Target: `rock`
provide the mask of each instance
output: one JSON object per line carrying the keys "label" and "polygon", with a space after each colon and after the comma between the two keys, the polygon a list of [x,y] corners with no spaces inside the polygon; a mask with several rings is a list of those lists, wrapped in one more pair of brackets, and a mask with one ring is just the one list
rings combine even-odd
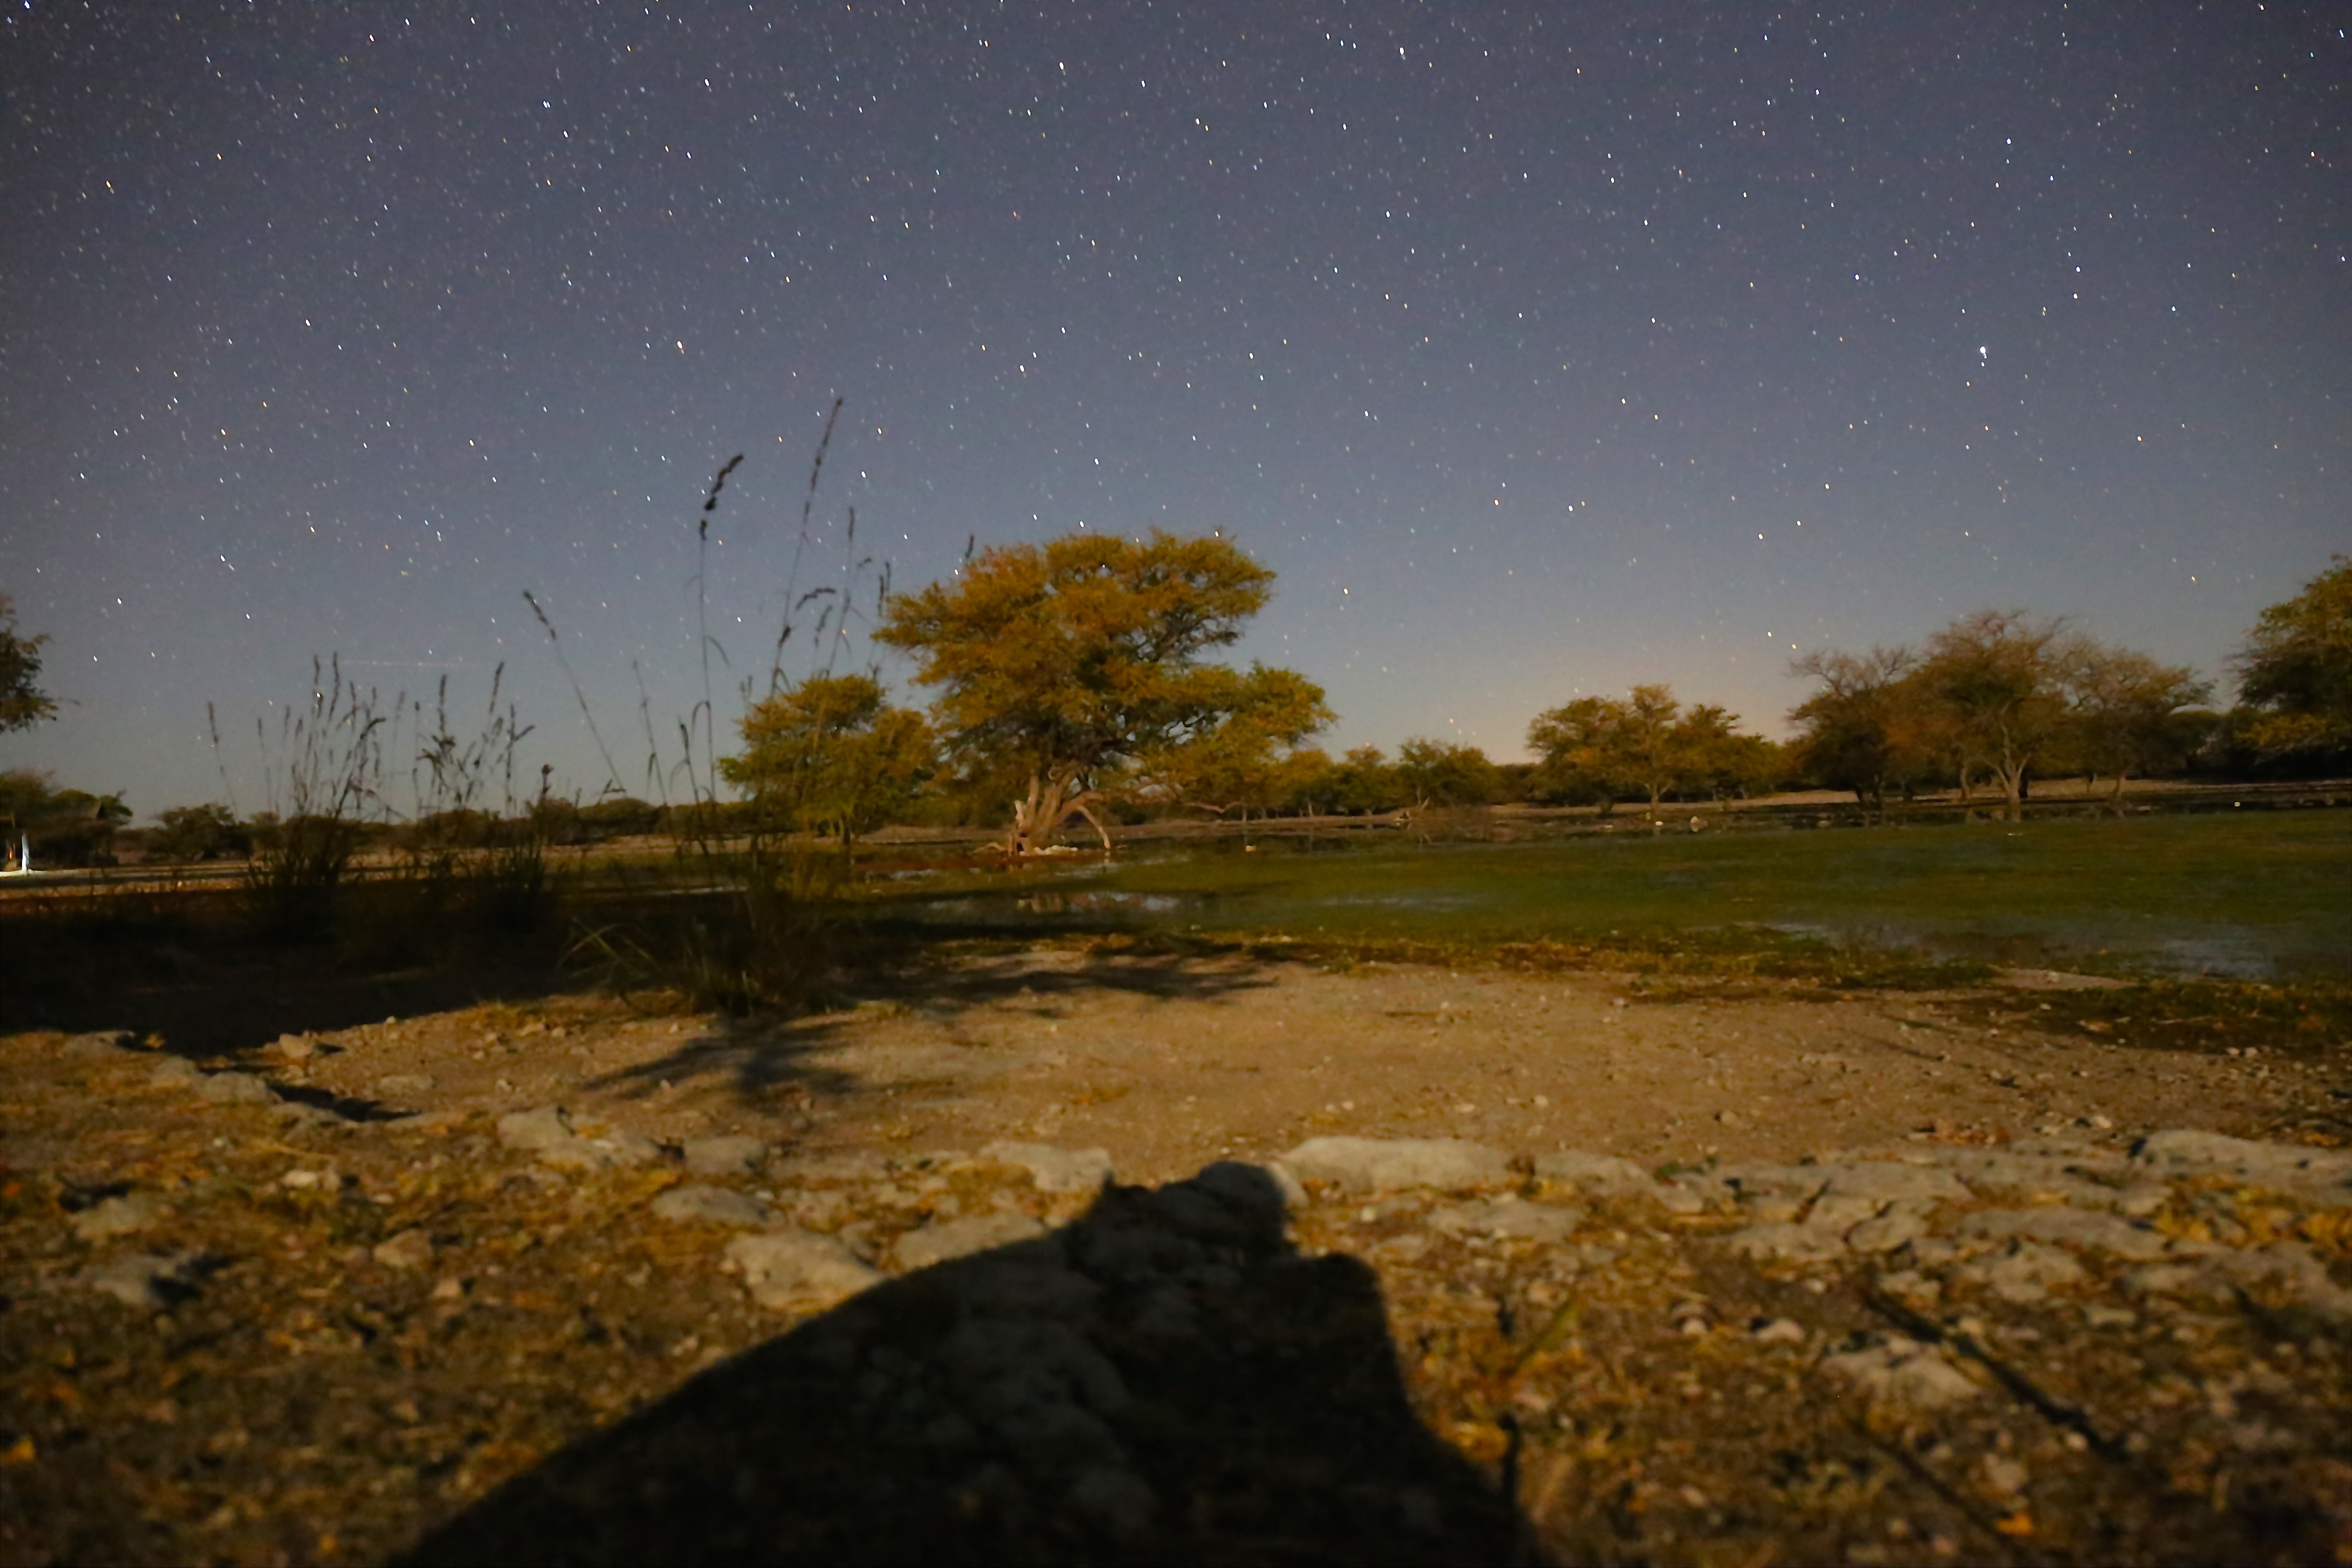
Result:
{"label": "rock", "polygon": [[2026,1466],[2015,1458],[1996,1453],[1986,1455],[1979,1467],[1988,1488],[1994,1495],[2005,1499],[2014,1499],[2024,1493],[2031,1473]]}
{"label": "rock", "polygon": [[767,1144],[757,1137],[742,1134],[730,1134],[688,1141],[682,1147],[683,1164],[689,1173],[700,1175],[730,1175],[754,1173],[766,1162],[770,1152]]}
{"label": "rock", "polygon": [[1526,1238],[1552,1243],[1566,1241],[1585,1217],[1580,1209],[1533,1204],[1512,1195],[1492,1200],[1475,1199],[1433,1212],[1424,1222],[1433,1229],[1450,1233]]}
{"label": "rock", "polygon": [[779,1183],[798,1185],[830,1184],[862,1184],[884,1180],[888,1174],[888,1164],[882,1155],[866,1151],[795,1157],[769,1171],[770,1175]]}
{"label": "rock", "polygon": [[621,1130],[610,1130],[540,1149],[537,1157],[541,1163],[560,1169],[585,1169],[597,1170],[642,1166],[662,1158],[661,1146],[642,1135]]}
{"label": "rock", "polygon": [[[1212,1191],[1237,1210],[1262,1219],[1268,1218],[1278,1232],[1285,1214],[1304,1208],[1312,1201],[1296,1172],[1277,1159],[1262,1164],[1221,1161],[1204,1169],[1192,1179],[1192,1184]],[[1266,1207],[1267,1196],[1278,1197],[1282,1208],[1276,1210]]]}
{"label": "rock", "polygon": [[412,1228],[401,1232],[373,1248],[371,1256],[378,1265],[395,1269],[421,1268],[431,1261],[436,1249],[429,1235],[422,1229]]}
{"label": "rock", "polygon": [[700,1223],[750,1228],[772,1224],[778,1216],[767,1205],[738,1191],[709,1185],[692,1184],[674,1188],[658,1195],[649,1206],[656,1218],[677,1223]]}
{"label": "rock", "polygon": [[1786,1222],[1749,1226],[1725,1237],[1726,1244],[1742,1255],[1763,1260],[1779,1259],[1805,1263],[1830,1261],[1846,1254],[1846,1244],[1834,1230]]}
{"label": "rock", "polygon": [[1128,1469],[1097,1464],[1083,1470],[1068,1489],[1066,1500],[1068,1509],[1119,1541],[1132,1541],[1150,1531],[1160,1503],[1156,1493],[1146,1482]]}
{"label": "rock", "polygon": [[2338,1205],[2352,1204],[2352,1152],[2259,1142],[2208,1132],[2175,1130],[2148,1134],[2132,1148],[2130,1158],[2135,1170],[2167,1178],[2210,1173],[2229,1174],[2250,1184]]}
{"label": "rock", "polygon": [[70,1060],[102,1060],[131,1053],[131,1032],[119,1030],[85,1033],[66,1038],[60,1045],[61,1055]]}
{"label": "rock", "polygon": [[1948,1169],[1891,1163],[1874,1163],[1838,1168],[1830,1177],[1825,1191],[1829,1195],[1862,1199],[1882,1205],[1898,1202],[1967,1201],[1974,1196],[1969,1187]]}
{"label": "rock", "polygon": [[298,1034],[283,1034],[265,1048],[288,1061],[301,1061],[310,1059],[319,1054],[320,1043],[310,1036]]}
{"label": "rock", "polygon": [[134,1308],[159,1311],[193,1292],[193,1275],[202,1255],[192,1250],[171,1254],[131,1254],[92,1267],[75,1278],[75,1282],[82,1288],[110,1296]]}
{"label": "rock", "polygon": [[549,1106],[503,1115],[497,1121],[497,1133],[501,1142],[519,1151],[536,1152],[570,1142],[577,1138],[567,1113],[562,1107]]}
{"label": "rock", "polygon": [[2153,1229],[2108,1214],[2091,1212],[2066,1206],[2048,1206],[2024,1210],[1986,1210],[1965,1215],[1950,1228],[1958,1236],[1998,1238],[2022,1237],[2105,1251],[2117,1258],[2134,1261],[2146,1261],[2162,1258],[2171,1249],[2167,1237]]}
{"label": "rock", "polygon": [[726,1248],[726,1260],[743,1274],[750,1293],[756,1303],[768,1309],[793,1306],[829,1307],[881,1282],[884,1277],[859,1260],[844,1244],[833,1237],[791,1227],[737,1237]]}
{"label": "rock", "polygon": [[1805,1216],[1806,1224],[1814,1228],[1831,1231],[1842,1236],[1866,1221],[1875,1219],[1883,1205],[1882,1201],[1870,1196],[1831,1190],[1817,1198]]}
{"label": "rock", "polygon": [[148,1080],[151,1084],[162,1087],[176,1087],[192,1085],[203,1079],[205,1075],[195,1064],[184,1058],[167,1056],[159,1060],[151,1070]]}
{"label": "rock", "polygon": [[196,1089],[201,1098],[211,1104],[225,1105],[274,1104],[278,1098],[275,1090],[263,1079],[254,1075],[232,1071],[214,1074],[205,1078]]}
{"label": "rock", "polygon": [[375,1080],[375,1091],[381,1096],[392,1098],[425,1093],[436,1087],[437,1081],[428,1074],[387,1074]]}
{"label": "rock", "polygon": [[1721,1195],[1709,1188],[1729,1189],[1744,1203],[1751,1198],[1781,1197],[1802,1204],[1811,1202],[1826,1188],[1835,1168],[1754,1163],[1722,1166],[1710,1173],[1689,1173],[1676,1179],[1677,1184],[1694,1184],[1708,1196]]}
{"label": "rock", "polygon": [[619,1130],[599,1130],[588,1135],[576,1131],[567,1111],[562,1107],[549,1106],[501,1115],[497,1123],[498,1137],[509,1147],[536,1153],[541,1163],[556,1168],[593,1170],[644,1165],[661,1157],[660,1146],[641,1135]]}
{"label": "rock", "polygon": [[1538,1156],[1533,1163],[1536,1175],[1544,1181],[1573,1185],[1583,1193],[1608,1195],[1654,1195],[1659,1184],[1651,1173],[1631,1161],[1619,1157],[1573,1151],[1565,1151]]}
{"label": "rock", "polygon": [[1902,1336],[1890,1335],[1876,1343],[1823,1357],[1821,1369],[1846,1381],[1869,1398],[1908,1406],[1922,1412],[1932,1412],[1975,1397],[1982,1390],[1935,1347],[1921,1344]]}
{"label": "rock", "polygon": [[1460,1140],[1378,1140],[1347,1137],[1324,1137],[1307,1141],[1282,1156],[1282,1163],[1303,1181],[1324,1181],[1360,1193],[1377,1193],[1420,1187],[1458,1191],[1507,1184],[1512,1179],[1505,1155],[1493,1148]]}
{"label": "rock", "polygon": [[2274,1292],[2292,1303],[2337,1324],[2352,1322],[2352,1290],[2336,1284],[2326,1265],[2304,1247],[2293,1242],[2276,1242],[2249,1250],[2216,1247],[2195,1262],[2150,1265],[2132,1271],[2123,1281],[2125,1289],[2137,1294],[2171,1295],[2219,1304],[2235,1305],[2246,1292]]}
{"label": "rock", "polygon": [[1902,1204],[1890,1207],[1887,1213],[1857,1225],[1844,1236],[1847,1246],[1858,1253],[1874,1254],[1894,1250],[1928,1235],[1931,1229],[1928,1219],[1916,1205]]}
{"label": "rock", "polygon": [[2022,1305],[2046,1300],[2049,1286],[2076,1284],[2086,1278],[2085,1272],[2071,1255],[2053,1247],[2021,1238],[2011,1240],[2005,1250],[1965,1262],[1956,1272],[1955,1278],[1979,1284],[2007,1301]]}
{"label": "rock", "polygon": [[390,1118],[375,1124],[390,1131],[426,1133],[436,1133],[461,1125],[469,1119],[469,1112],[457,1110],[445,1110]]}
{"label": "rock", "polygon": [[1049,1144],[1001,1142],[988,1143],[981,1152],[983,1158],[1027,1170],[1039,1191],[1049,1193],[1080,1193],[1096,1191],[1110,1184],[1114,1176],[1112,1163],[1106,1149],[1067,1151]]}
{"label": "rock", "polygon": [[1802,1343],[1808,1337],[1806,1330],[1793,1320],[1780,1318],[1759,1322],[1751,1330],[1752,1338],[1761,1343]]}
{"label": "rock", "polygon": [[149,1192],[110,1196],[75,1215],[71,1223],[76,1235],[86,1243],[144,1230],[170,1214],[171,1209],[159,1195]]}
{"label": "rock", "polygon": [[1034,1239],[1046,1234],[1045,1226],[1034,1216],[1019,1212],[996,1212],[935,1223],[899,1237],[892,1250],[892,1259],[900,1269],[909,1272],[1003,1246]]}

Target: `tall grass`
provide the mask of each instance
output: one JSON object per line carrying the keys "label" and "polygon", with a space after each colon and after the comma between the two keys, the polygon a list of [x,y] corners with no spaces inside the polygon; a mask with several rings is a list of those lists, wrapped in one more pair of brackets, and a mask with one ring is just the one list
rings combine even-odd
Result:
{"label": "tall grass", "polygon": [[[697,658],[701,675],[701,697],[676,724],[674,753],[659,740],[640,672],[639,718],[646,743],[646,777],[666,811],[684,881],[698,891],[582,933],[575,947],[618,990],[670,991],[689,1004],[740,1013],[765,1008],[797,1009],[822,996],[831,981],[848,859],[842,846],[793,831],[795,826],[758,795],[744,804],[722,798],[714,662],[728,664],[727,650],[709,628],[707,584],[712,542],[709,531],[730,479],[745,459],[739,454],[716,470],[696,518]],[[824,468],[844,403],[836,398],[828,412],[813,457],[779,622],[764,676],[744,678],[737,692],[745,708],[786,688],[795,634],[808,626],[804,677],[829,675],[845,647],[864,584],[871,580],[877,611],[888,594],[888,571],[856,552],[856,510],[847,510],[838,581],[802,589],[801,576],[814,546],[812,529]],[[587,698],[568,661],[552,619],[533,595],[525,595],[560,662],[618,792],[620,781]]]}
{"label": "tall grass", "polygon": [[343,679],[338,658],[323,663],[315,658],[309,700],[282,712],[274,756],[266,721],[256,719],[268,787],[268,810],[243,888],[247,912],[263,935],[309,940],[331,931],[337,896],[347,881],[363,837],[362,822],[380,804],[386,716],[376,692]]}

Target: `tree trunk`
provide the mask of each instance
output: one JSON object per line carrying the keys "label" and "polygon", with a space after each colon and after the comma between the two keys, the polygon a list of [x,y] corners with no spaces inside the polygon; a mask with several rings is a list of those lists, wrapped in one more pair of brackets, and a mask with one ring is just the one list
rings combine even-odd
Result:
{"label": "tree trunk", "polygon": [[1076,779],[1055,779],[1042,773],[1033,775],[1026,798],[1014,803],[1013,818],[1006,844],[1008,857],[1020,859],[1050,845],[1061,823],[1073,814],[1083,816],[1096,829],[1108,856],[1112,847],[1107,831],[1091,808],[1094,796],[1091,791],[1075,788]]}

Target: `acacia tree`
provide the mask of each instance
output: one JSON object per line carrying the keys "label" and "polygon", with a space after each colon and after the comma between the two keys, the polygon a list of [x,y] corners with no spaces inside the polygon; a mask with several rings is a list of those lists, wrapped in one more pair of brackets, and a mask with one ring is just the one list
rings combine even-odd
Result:
{"label": "acacia tree", "polygon": [[1502,784],[1499,771],[1479,747],[1416,736],[1402,742],[1393,773],[1415,809],[1486,805],[1493,799]]}
{"label": "acacia tree", "polygon": [[2188,668],[2164,665],[2144,653],[2107,646],[2084,638],[2068,650],[2064,677],[2072,700],[2072,750],[2095,780],[2102,773],[2114,775],[2114,796],[2119,799],[2130,773],[2177,765],[2193,751],[2214,717],[2186,714],[2182,710],[2210,700],[2213,687]]}
{"label": "acacia tree", "polygon": [[1969,772],[1980,767],[1999,784],[2013,816],[2021,811],[2030,772],[2067,739],[2072,714],[2063,676],[2074,648],[2059,620],[2035,618],[2020,610],[1984,610],[1957,620],[1930,637],[1915,678],[1920,693],[1941,719],[1966,791]]}
{"label": "acacia tree", "polygon": [[757,805],[790,819],[798,827],[834,836],[846,851],[857,837],[880,826],[906,804],[932,769],[935,751],[929,726],[919,713],[890,706],[881,683],[869,674],[816,675],[789,685],[748,709],[740,725],[747,752],[719,761],[719,773],[727,782],[750,790]]}
{"label": "acacia tree", "polygon": [[10,597],[0,594],[0,732],[27,728],[55,714],[56,701],[35,685],[41,668],[39,651],[48,639],[46,635],[24,636],[17,633]]}
{"label": "acacia tree", "polygon": [[2315,758],[2352,752],[2352,558],[2335,556],[2331,566],[2311,581],[2296,597],[2264,609],[2232,666],[2240,679],[2240,701],[2248,710],[2242,731],[2259,752],[2271,757],[2299,755]]}
{"label": "acacia tree", "polygon": [[1066,817],[1083,815],[1110,850],[1109,836],[1092,807],[1145,757],[1171,755],[1212,735],[1239,711],[1249,687],[1228,668],[1201,663],[1205,651],[1231,645],[1267,598],[1273,574],[1222,537],[1182,538],[1156,531],[1145,542],[1086,533],[983,552],[963,566],[957,582],[889,598],[875,637],[919,659],[919,682],[940,688],[934,716],[969,775],[984,778],[1013,796],[1006,852],[1017,857],[1045,847]]}
{"label": "acacia tree", "polygon": [[1739,763],[1758,760],[1733,729],[1738,718],[1718,706],[1702,705],[1685,712],[1667,685],[1644,685],[1633,688],[1627,699],[1585,698],[1538,715],[1529,727],[1528,744],[1541,756],[1541,773],[1548,787],[1566,793],[1598,793],[1608,805],[1619,793],[1639,791],[1646,795],[1654,816],[1666,794],[1701,787],[1717,787],[1738,774]]}
{"label": "acacia tree", "polygon": [[1223,815],[1238,810],[1246,844],[1250,814],[1266,815],[1276,801],[1297,789],[1304,766],[1298,748],[1307,737],[1329,723],[1333,717],[1320,687],[1294,672],[1255,664],[1246,674],[1212,667],[1200,673],[1231,684],[1215,704],[1227,714],[1223,722],[1192,732],[1171,745],[1138,757],[1135,772],[1142,789]]}
{"label": "acacia tree", "polygon": [[1888,788],[1909,784],[1922,770],[1916,748],[1907,742],[1905,706],[1913,694],[1904,685],[1916,662],[1908,648],[1880,647],[1862,656],[1825,650],[1810,653],[1791,663],[1790,673],[1816,681],[1815,692],[1788,715],[1801,733],[1791,746],[1798,769],[1830,788],[1853,791],[1859,804],[1883,811]]}
{"label": "acacia tree", "polygon": [[1530,723],[1527,745],[1538,755],[1538,787],[1551,796],[1599,798],[1604,814],[1613,807],[1615,794],[1630,785],[1621,765],[1618,736],[1626,717],[1623,702],[1592,695],[1541,713]]}
{"label": "acacia tree", "polygon": [[1334,767],[1330,789],[1331,805],[1339,811],[1360,815],[1381,810],[1394,804],[1399,787],[1396,772],[1377,745],[1364,745],[1349,750]]}

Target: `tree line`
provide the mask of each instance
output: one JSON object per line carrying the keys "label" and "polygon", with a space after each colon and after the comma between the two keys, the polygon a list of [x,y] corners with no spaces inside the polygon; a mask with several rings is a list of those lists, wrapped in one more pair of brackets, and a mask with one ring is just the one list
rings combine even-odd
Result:
{"label": "tree line", "polygon": [[2203,765],[2242,771],[2283,763],[2318,770],[2352,764],[2352,563],[2339,559],[2294,599],[2265,610],[2235,661],[2241,703],[2226,714],[2207,709],[2214,686],[2192,670],[2095,639],[2061,619],[1993,609],[1958,618],[1917,646],[1808,654],[1791,666],[1813,689],[1789,716],[1797,734],[1786,743],[1740,731],[1738,717],[1714,704],[1684,705],[1665,685],[1638,685],[1625,697],[1586,696],[1536,716],[1527,734],[1534,763],[1496,764],[1475,747],[1421,737],[1404,742],[1394,759],[1370,746],[1334,758],[1307,742],[1333,721],[1320,688],[1295,672],[1254,665],[1244,672],[1204,661],[1263,605],[1273,576],[1224,540],[1155,536],[1144,542],[1087,535],[984,552],[948,582],[888,601],[876,639],[916,658],[918,684],[940,689],[928,714],[891,706],[876,675],[813,678],[752,706],[742,723],[748,748],[725,772],[753,801],[846,841],[891,819],[1010,820],[1003,847],[1013,856],[1043,848],[1067,819],[1084,817],[1109,847],[1104,816],[1199,811],[1240,817],[1395,811],[1517,801],[1592,805],[1754,796],[1798,784],[1852,791],[1865,805],[1949,786],[2021,805],[2035,777],[2090,775],[2120,794],[2128,777]]}
{"label": "tree line", "polygon": [[[1129,540],[1084,533],[977,552],[950,580],[882,600],[874,640],[913,659],[916,683],[937,692],[927,711],[893,704],[877,670],[782,680],[747,707],[719,774],[742,798],[669,807],[619,795],[583,805],[541,794],[528,828],[549,841],[581,843],[637,832],[779,824],[848,845],[889,822],[1002,826],[1007,855],[1045,850],[1071,821],[1085,821],[1108,847],[1108,823],[1180,813],[1236,819],[1420,810],[1517,802],[1597,805],[1752,797],[1797,784],[1850,791],[1865,805],[1947,787],[2021,806],[2036,778],[2090,775],[2120,793],[2128,777],[2197,768],[2240,774],[2267,767],[2321,772],[2352,766],[2352,562],[2339,556],[2295,597],[2265,609],[2232,663],[2238,704],[2213,710],[2214,685],[2193,671],[2094,638],[2063,620],[1999,609],[1962,616],[1913,646],[1809,653],[1790,667],[1812,688],[1789,716],[1796,732],[1787,743],[1741,731],[1738,717],[1714,704],[1685,705],[1664,684],[1580,698],[1535,716],[1526,736],[1533,762],[1496,763],[1475,746],[1416,736],[1391,756],[1367,745],[1334,757],[1309,742],[1334,721],[1321,688],[1294,670],[1213,662],[1266,602],[1274,574],[1222,537]],[[100,859],[127,813],[118,797],[56,790],[43,773],[0,774],[0,816],[12,838],[34,829],[66,859]],[[210,805],[168,810],[147,837],[151,859],[243,855],[282,826]],[[26,728],[55,713],[37,684],[43,637],[21,636],[0,598],[0,729]],[[446,811],[396,830],[457,846],[493,844],[512,829],[479,810]]]}

